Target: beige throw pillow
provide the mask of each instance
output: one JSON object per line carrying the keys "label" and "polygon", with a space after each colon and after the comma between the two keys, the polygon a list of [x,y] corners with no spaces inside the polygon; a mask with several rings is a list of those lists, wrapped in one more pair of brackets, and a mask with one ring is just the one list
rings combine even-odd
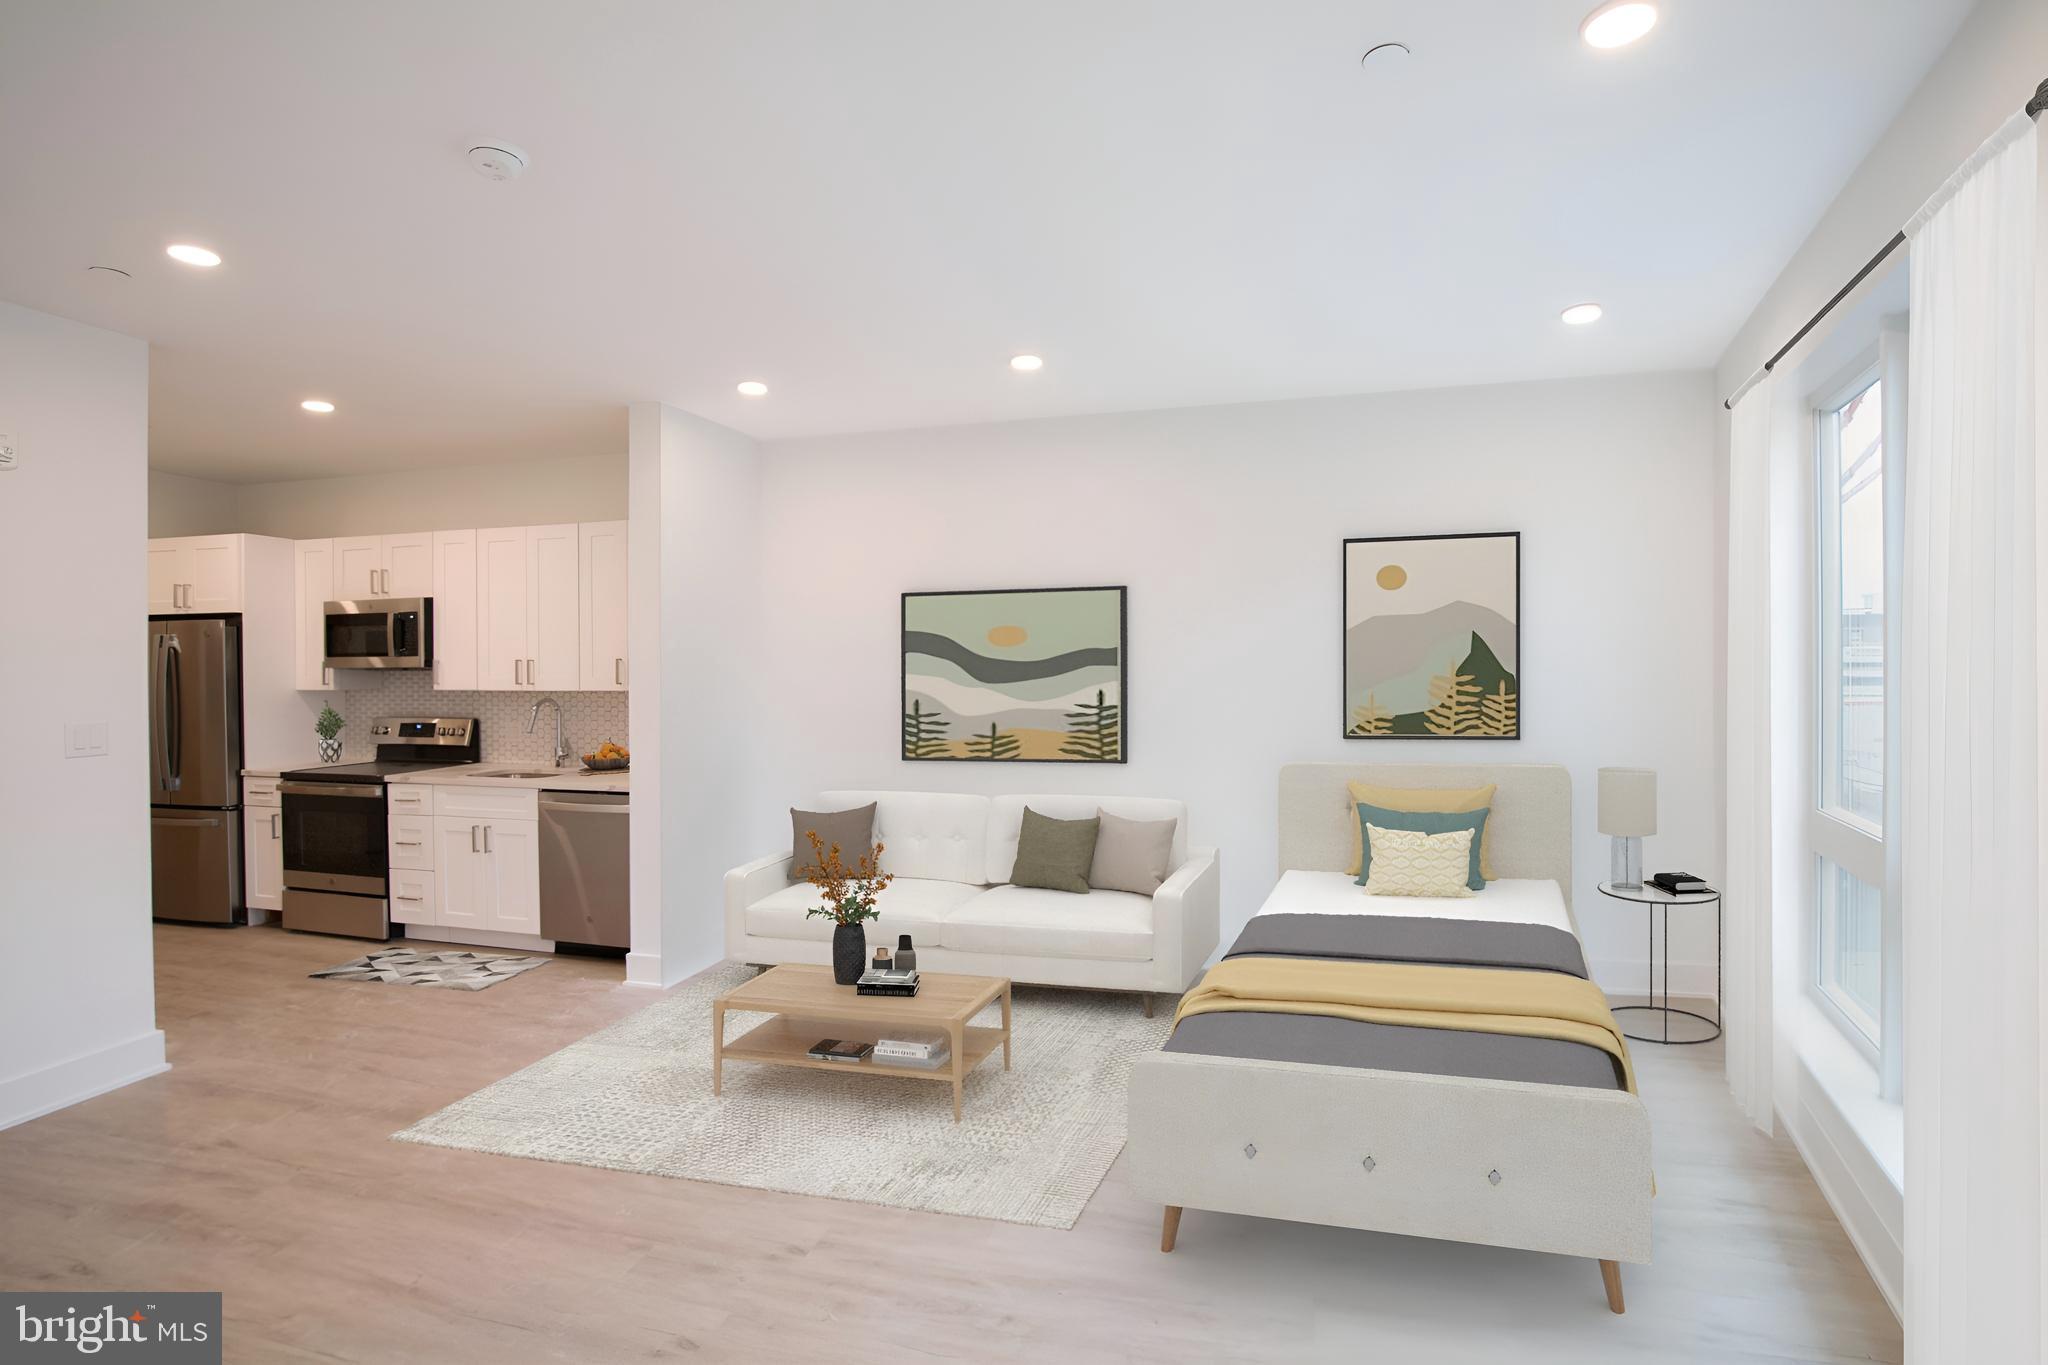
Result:
{"label": "beige throw pillow", "polygon": [[1010,879],[1011,885],[1085,894],[1090,890],[1088,879],[1099,831],[1099,817],[1060,821],[1027,808],[1023,812],[1017,852]]}
{"label": "beige throw pillow", "polygon": [[1100,828],[1087,881],[1092,888],[1122,891],[1148,896],[1153,895],[1168,876],[1172,845],[1178,820],[1144,821],[1127,819],[1105,811],[1098,811]]}
{"label": "beige throw pillow", "polygon": [[835,812],[810,812],[791,808],[793,858],[791,876],[800,880],[806,871],[815,865],[818,857],[807,837],[809,830],[817,833],[827,854],[836,843],[840,848],[843,862],[849,866],[872,850],[873,842],[872,833],[877,804],[871,803],[861,807]]}
{"label": "beige throw pillow", "polygon": [[1468,898],[1474,895],[1468,881],[1473,830],[1459,830],[1439,834],[1387,829],[1374,825],[1366,825],[1372,857],[1365,889],[1368,895],[1443,898]]}

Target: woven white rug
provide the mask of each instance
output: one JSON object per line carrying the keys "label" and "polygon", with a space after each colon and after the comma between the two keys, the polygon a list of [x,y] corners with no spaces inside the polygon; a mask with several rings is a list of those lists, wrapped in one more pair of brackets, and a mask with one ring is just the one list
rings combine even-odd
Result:
{"label": "woven white rug", "polygon": [[[651,1006],[433,1114],[394,1137],[402,1141],[1070,1229],[1126,1141],[1126,1087],[1133,1058],[1162,1045],[1170,1030],[1170,1007],[1147,1020],[1135,995],[1019,987],[1013,992],[1014,1070],[1003,1072],[999,1056],[986,1060],[965,1080],[962,1122],[952,1122],[950,1086],[919,1079],[886,1079],[727,1061],[722,1099],[711,1094],[710,1001],[755,974],[742,964],[725,964],[688,981]],[[764,1016],[732,1012],[727,1035],[735,1038]]]}

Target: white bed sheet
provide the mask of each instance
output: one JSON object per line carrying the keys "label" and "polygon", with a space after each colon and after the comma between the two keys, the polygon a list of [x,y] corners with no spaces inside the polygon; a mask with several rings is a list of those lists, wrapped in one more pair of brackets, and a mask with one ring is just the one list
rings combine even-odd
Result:
{"label": "white bed sheet", "polygon": [[1572,932],[1571,920],[1557,882],[1547,879],[1496,879],[1470,898],[1436,898],[1370,896],[1346,873],[1294,869],[1285,872],[1256,914],[1296,913],[1315,914],[1372,914],[1541,924]]}

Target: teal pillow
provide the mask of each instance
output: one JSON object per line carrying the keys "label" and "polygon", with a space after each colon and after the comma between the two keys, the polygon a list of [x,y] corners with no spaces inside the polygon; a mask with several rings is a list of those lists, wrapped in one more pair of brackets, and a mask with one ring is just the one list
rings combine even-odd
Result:
{"label": "teal pillow", "polygon": [[1370,835],[1365,826],[1376,825],[1385,829],[1437,834],[1469,829],[1473,833],[1467,885],[1474,891],[1483,890],[1487,884],[1481,873],[1480,849],[1484,826],[1491,809],[1457,813],[1417,812],[1396,811],[1358,802],[1355,813],[1360,825],[1361,868],[1355,884],[1364,887],[1370,875],[1372,854]]}

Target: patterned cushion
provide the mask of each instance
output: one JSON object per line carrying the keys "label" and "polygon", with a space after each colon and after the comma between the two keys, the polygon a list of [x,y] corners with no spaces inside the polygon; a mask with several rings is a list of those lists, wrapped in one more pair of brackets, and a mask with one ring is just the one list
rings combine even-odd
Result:
{"label": "patterned cushion", "polygon": [[1491,813],[1489,807],[1461,813],[1415,812],[1385,809],[1360,802],[1355,809],[1361,827],[1359,831],[1364,869],[1355,879],[1357,885],[1364,886],[1368,883],[1372,856],[1370,844],[1363,837],[1363,825],[1373,825],[1389,830],[1401,830],[1437,834],[1462,829],[1472,830],[1478,843],[1471,849],[1467,884],[1475,892],[1485,889],[1486,883],[1481,870],[1481,849],[1484,837],[1483,832]]}
{"label": "patterned cushion", "polygon": [[[1497,790],[1494,784],[1463,790],[1384,787],[1354,781],[1347,784],[1351,805],[1366,803],[1386,809],[1413,812],[1459,813],[1490,807]],[[1496,878],[1491,861],[1492,825],[1490,821],[1480,837],[1480,864],[1482,877],[1489,881]],[[1346,871],[1354,877],[1362,873],[1362,849],[1355,810],[1352,819],[1353,850]]]}
{"label": "patterned cushion", "polygon": [[1365,888],[1367,895],[1449,898],[1470,898],[1474,893],[1467,882],[1474,831],[1468,829],[1432,834],[1416,831],[1392,830],[1368,823],[1364,829],[1371,846],[1371,862]]}

